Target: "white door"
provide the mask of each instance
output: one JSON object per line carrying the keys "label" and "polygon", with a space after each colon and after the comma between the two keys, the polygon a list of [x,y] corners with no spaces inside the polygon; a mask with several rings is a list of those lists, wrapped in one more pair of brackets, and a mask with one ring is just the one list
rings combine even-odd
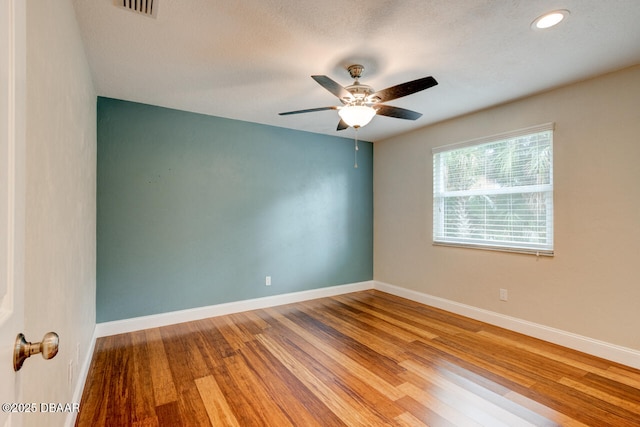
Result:
{"label": "white door", "polygon": [[20,404],[20,375],[13,370],[13,348],[17,334],[22,331],[24,320],[24,292],[23,288],[24,272],[24,206],[25,192],[24,188],[25,120],[24,104],[25,100],[26,56],[26,14],[23,0],[0,0],[0,402],[3,406],[0,412],[0,426],[21,426],[22,417],[20,413],[11,413],[12,409],[19,410],[12,403]]}

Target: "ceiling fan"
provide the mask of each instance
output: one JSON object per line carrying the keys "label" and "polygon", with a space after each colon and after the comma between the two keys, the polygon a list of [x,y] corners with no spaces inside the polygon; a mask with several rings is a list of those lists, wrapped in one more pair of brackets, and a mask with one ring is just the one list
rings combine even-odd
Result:
{"label": "ceiling fan", "polygon": [[427,89],[438,84],[436,80],[430,76],[407,82],[378,91],[374,91],[370,86],[361,84],[359,80],[364,70],[363,65],[355,64],[346,68],[354,81],[352,85],[344,87],[325,75],[315,75],[311,76],[314,80],[327,90],[339,98],[343,106],[331,106],[278,113],[282,115],[288,115],[329,110],[337,110],[340,118],[337,128],[338,131],[351,127],[358,129],[368,124],[376,114],[384,116],[409,120],[417,120],[422,114],[411,110],[387,105],[383,103]]}

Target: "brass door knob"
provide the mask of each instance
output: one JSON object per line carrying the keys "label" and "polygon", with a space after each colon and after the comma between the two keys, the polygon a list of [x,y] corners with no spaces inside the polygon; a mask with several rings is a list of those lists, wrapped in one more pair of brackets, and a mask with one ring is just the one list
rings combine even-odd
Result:
{"label": "brass door knob", "polygon": [[17,336],[14,349],[14,371],[19,371],[26,359],[35,354],[41,353],[43,358],[46,360],[53,358],[58,353],[59,337],[55,332],[47,332],[44,336],[41,342],[32,344],[32,343],[26,341],[24,334],[21,333]]}

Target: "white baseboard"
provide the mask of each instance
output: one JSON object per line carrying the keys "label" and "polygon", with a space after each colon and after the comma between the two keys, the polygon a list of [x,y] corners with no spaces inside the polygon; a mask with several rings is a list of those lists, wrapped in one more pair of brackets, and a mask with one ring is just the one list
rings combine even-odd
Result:
{"label": "white baseboard", "polygon": [[374,281],[364,281],[355,283],[328,287],[285,294],[252,299],[209,306],[139,317],[100,323],[96,325],[96,338],[164,326],[218,316],[287,304],[359,291],[373,289]]}
{"label": "white baseboard", "polygon": [[[89,347],[81,364],[78,373],[71,402],[76,403],[80,403],[94,352],[97,338],[96,333],[96,327],[95,329],[90,342]],[[76,420],[78,414],[75,412],[68,412],[64,424],[65,427],[74,427]]]}
{"label": "white baseboard", "polygon": [[377,281],[366,281],[355,283],[240,301],[121,320],[97,323],[90,350],[80,372],[74,396],[79,401],[91,360],[96,338],[130,332],[241,312],[365,290],[374,289],[458,314],[589,354],[626,365],[640,370],[640,351],[624,347],[524,320],[408,289]]}
{"label": "white baseboard", "polygon": [[605,342],[554,328],[456,302],[416,291],[399,287],[382,282],[374,281],[374,289],[457,314],[517,332],[553,343],[635,368],[640,370],[640,351]]}

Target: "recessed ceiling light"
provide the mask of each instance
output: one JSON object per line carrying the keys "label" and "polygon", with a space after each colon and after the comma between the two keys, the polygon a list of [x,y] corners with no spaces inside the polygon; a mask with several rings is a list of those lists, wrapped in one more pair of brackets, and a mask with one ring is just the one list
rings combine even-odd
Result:
{"label": "recessed ceiling light", "polygon": [[546,29],[554,26],[560,23],[569,14],[569,10],[556,10],[545,14],[537,18],[532,22],[531,27],[536,30]]}

